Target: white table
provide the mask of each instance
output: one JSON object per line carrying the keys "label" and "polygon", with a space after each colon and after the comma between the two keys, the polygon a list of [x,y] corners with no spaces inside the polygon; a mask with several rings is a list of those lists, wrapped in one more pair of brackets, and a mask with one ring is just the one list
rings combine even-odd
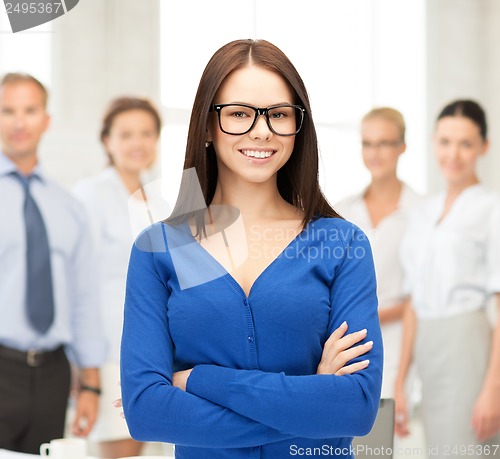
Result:
{"label": "white table", "polygon": [[21,453],[9,451],[1,449],[0,450],[0,459],[33,459],[41,456],[36,455]]}
{"label": "white table", "polygon": [[[36,455],[21,453],[0,449],[0,459],[33,459],[40,458],[40,456]],[[171,456],[142,456],[146,459],[149,457],[153,459],[156,459],[157,457],[161,457],[161,459],[175,459]],[[97,458],[89,456],[87,459],[97,459]]]}
{"label": "white table", "polygon": [[[0,449],[0,459],[33,459],[40,458],[40,455],[35,455],[29,454],[10,451],[2,449]],[[97,459],[97,458],[89,456],[88,455],[87,459]]]}

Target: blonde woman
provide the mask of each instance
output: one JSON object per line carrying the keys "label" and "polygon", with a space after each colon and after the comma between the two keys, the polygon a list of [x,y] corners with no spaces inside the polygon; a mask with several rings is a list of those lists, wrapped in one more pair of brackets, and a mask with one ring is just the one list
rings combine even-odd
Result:
{"label": "blonde woman", "polygon": [[394,387],[399,366],[402,329],[402,318],[405,305],[405,296],[403,288],[403,269],[400,259],[399,251],[402,238],[406,229],[409,212],[422,198],[406,184],[400,180],[397,173],[398,161],[406,149],[405,136],[405,122],[402,114],[393,108],[382,107],[373,109],[364,116],[361,123],[362,157],[365,166],[370,173],[371,179],[369,185],[358,193],[339,202],[335,207],[345,218],[360,226],[369,237],[372,247],[377,277],[377,293],[379,301],[379,314],[384,344],[384,365],[382,389],[382,398],[394,398]]}

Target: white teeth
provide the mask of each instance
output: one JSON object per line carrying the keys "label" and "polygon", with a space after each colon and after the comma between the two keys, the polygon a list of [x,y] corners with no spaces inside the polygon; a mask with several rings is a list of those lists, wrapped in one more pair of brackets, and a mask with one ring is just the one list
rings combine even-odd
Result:
{"label": "white teeth", "polygon": [[245,150],[241,150],[243,154],[247,156],[248,157],[262,158],[266,158],[270,157],[273,153],[273,151],[261,151]]}

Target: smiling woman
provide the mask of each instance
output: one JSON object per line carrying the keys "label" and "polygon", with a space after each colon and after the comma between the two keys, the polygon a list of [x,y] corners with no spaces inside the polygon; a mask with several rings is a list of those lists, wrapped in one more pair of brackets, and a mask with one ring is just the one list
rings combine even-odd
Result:
{"label": "smiling woman", "polygon": [[[486,316],[486,307],[490,298],[494,297],[500,308],[500,197],[480,183],[477,173],[478,160],[486,154],[489,145],[485,112],[477,102],[470,100],[457,100],[445,106],[437,118],[434,137],[434,149],[441,173],[446,183],[446,191],[429,198],[412,213],[402,248],[402,258],[413,308],[406,310],[405,330],[407,338],[404,343],[398,384],[403,384],[411,357],[415,354],[415,360],[422,383],[422,415],[429,448],[439,452],[436,457],[457,457],[467,448],[468,454],[478,458],[487,457],[500,442],[500,315],[493,331]],[[403,435],[407,433],[407,411],[404,392],[396,390],[396,410],[401,421],[397,426],[397,432]]]}
{"label": "smiling woman", "polygon": [[111,101],[103,118],[100,137],[110,164],[100,174],[80,181],[73,190],[85,206],[92,223],[94,239],[100,254],[99,268],[101,312],[108,349],[107,359],[101,370],[102,395],[98,420],[90,435],[90,439],[99,442],[101,457],[112,458],[138,454],[142,445],[131,439],[125,423],[116,414],[111,403],[120,396],[119,385],[119,351],[122,323],[126,269],[131,245],[133,241],[131,226],[141,229],[152,223],[149,219],[151,210],[157,208],[160,197],[150,191],[152,187],[146,192],[141,182],[141,174],[149,169],[155,161],[157,145],[161,128],[161,119],[155,107],[149,100],[136,97],[119,97]]}
{"label": "smiling woman", "polygon": [[[297,128],[292,90],[285,82],[279,74],[255,65],[250,65],[233,71],[222,84],[216,94],[214,107],[218,117],[212,116],[210,120],[207,140],[213,143],[212,147],[217,153],[217,163],[220,180],[233,180],[237,177],[244,180],[266,182],[284,166],[292,154]],[[260,112],[250,106],[233,105],[238,102],[266,107],[285,105],[281,112],[265,109]],[[287,132],[278,134],[273,127]],[[302,113],[302,107],[297,107],[298,112]],[[228,174],[233,175],[233,179],[225,176]],[[271,119],[269,113],[276,117]],[[290,116],[286,117],[287,112]]]}
{"label": "smiling woman", "polygon": [[[403,267],[399,255],[399,250],[411,209],[422,199],[398,176],[398,164],[406,149],[406,127],[403,115],[392,107],[377,107],[365,114],[361,124],[362,156],[363,162],[371,177],[369,185],[355,194],[337,203],[336,208],[344,216],[360,226],[370,239],[374,256],[377,279],[377,293],[379,304],[379,314],[384,342],[384,369],[382,391],[382,398],[393,398],[400,357],[400,345],[402,337],[402,319],[406,303],[403,281]],[[411,390],[411,383],[404,389]]]}
{"label": "smiling woman", "polygon": [[[324,198],[318,183],[318,146],[306,88],[291,62],[278,48],[264,40],[238,40],[221,47],[208,62],[199,85],[192,112],[184,167],[196,171],[197,181],[184,180],[172,216],[144,232],[135,242],[129,263],[121,359],[124,414],[134,439],[175,442],[177,458],[289,458],[292,444],[311,449],[324,445],[343,452],[337,457],[351,457],[351,437],[368,433],[378,410],[381,382],[382,349],[373,264],[369,243],[360,229],[340,218]],[[199,189],[207,206],[193,207],[193,197]]]}

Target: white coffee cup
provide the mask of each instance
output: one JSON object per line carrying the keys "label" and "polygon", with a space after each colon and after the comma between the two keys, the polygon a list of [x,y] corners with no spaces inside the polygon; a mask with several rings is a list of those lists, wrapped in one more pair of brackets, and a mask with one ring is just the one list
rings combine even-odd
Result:
{"label": "white coffee cup", "polygon": [[40,455],[43,457],[49,457],[52,459],[86,459],[87,455],[87,442],[85,439],[75,438],[64,438],[62,439],[57,439],[53,440],[49,443],[43,443],[40,447]]}

